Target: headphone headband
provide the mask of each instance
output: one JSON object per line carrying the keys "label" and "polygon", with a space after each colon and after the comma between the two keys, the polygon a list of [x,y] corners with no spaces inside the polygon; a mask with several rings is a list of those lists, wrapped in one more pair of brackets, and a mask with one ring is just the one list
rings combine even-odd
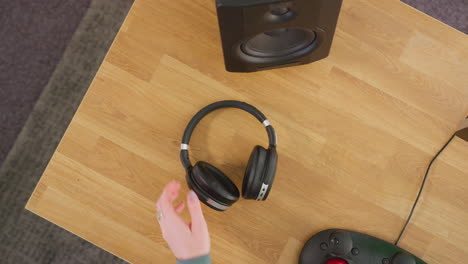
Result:
{"label": "headphone headband", "polygon": [[183,165],[186,170],[189,170],[192,166],[192,165],[189,159],[188,150],[190,140],[193,132],[198,123],[207,115],[212,112],[219,109],[224,108],[237,108],[245,111],[251,114],[265,126],[268,135],[270,147],[276,147],[277,142],[275,130],[270,124],[268,120],[263,113],[251,105],[243,102],[237,101],[228,100],[226,101],[221,101],[210,104],[205,107],[198,112],[190,121],[187,126],[185,130],[182,138],[180,158]]}

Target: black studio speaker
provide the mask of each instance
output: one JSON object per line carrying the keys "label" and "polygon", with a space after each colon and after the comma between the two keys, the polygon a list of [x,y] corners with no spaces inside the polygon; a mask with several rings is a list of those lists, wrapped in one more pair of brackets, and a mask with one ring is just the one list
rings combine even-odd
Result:
{"label": "black studio speaker", "polygon": [[322,59],[328,56],[331,46],[341,6],[342,0],[217,0],[217,11],[223,49],[226,70],[232,72],[251,72],[289,66],[305,64]]}

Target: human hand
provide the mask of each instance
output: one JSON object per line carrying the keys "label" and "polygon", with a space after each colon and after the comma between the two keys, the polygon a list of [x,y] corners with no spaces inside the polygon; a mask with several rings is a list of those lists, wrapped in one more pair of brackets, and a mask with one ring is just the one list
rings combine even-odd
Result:
{"label": "human hand", "polygon": [[157,203],[157,211],[158,219],[162,232],[163,237],[178,260],[185,260],[195,258],[209,254],[210,250],[210,239],[206,222],[204,218],[199,199],[193,191],[189,192],[186,203],[192,220],[189,224],[179,217],[185,206],[184,202],[179,203],[175,208],[172,203],[177,199],[181,185],[177,182],[171,181],[164,189]]}

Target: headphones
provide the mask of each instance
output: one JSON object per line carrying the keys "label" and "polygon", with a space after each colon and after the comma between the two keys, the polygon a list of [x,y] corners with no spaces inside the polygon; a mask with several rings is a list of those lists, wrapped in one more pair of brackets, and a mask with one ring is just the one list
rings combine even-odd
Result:
{"label": "headphones", "polygon": [[250,156],[243,181],[242,188],[242,198],[260,201],[266,200],[271,190],[275,175],[278,157],[276,150],[277,140],[275,131],[266,118],[258,109],[246,103],[237,101],[221,101],[209,105],[200,110],[190,121],[187,126],[183,135],[181,147],[180,157],[182,164],[186,171],[186,180],[188,185],[197,195],[200,200],[209,207],[218,211],[224,211],[234,204],[239,198],[239,191],[235,184],[221,171],[205,161],[199,161],[193,167],[189,159],[188,149],[191,136],[196,126],[205,116],[214,111],[221,108],[237,108],[248,112],[261,122],[265,127],[268,134],[269,142],[269,148],[267,149],[257,145],[253,150]]}

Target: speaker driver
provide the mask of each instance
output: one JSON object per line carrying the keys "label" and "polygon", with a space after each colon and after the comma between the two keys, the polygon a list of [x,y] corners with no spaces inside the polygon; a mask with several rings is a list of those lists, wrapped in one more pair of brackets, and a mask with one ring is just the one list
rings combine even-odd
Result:
{"label": "speaker driver", "polygon": [[297,28],[280,28],[272,31],[264,32],[255,36],[243,44],[241,46],[241,50],[246,54],[251,56],[264,58],[271,57],[281,57],[289,55],[304,49],[313,44],[317,40],[317,35],[315,32]]}

